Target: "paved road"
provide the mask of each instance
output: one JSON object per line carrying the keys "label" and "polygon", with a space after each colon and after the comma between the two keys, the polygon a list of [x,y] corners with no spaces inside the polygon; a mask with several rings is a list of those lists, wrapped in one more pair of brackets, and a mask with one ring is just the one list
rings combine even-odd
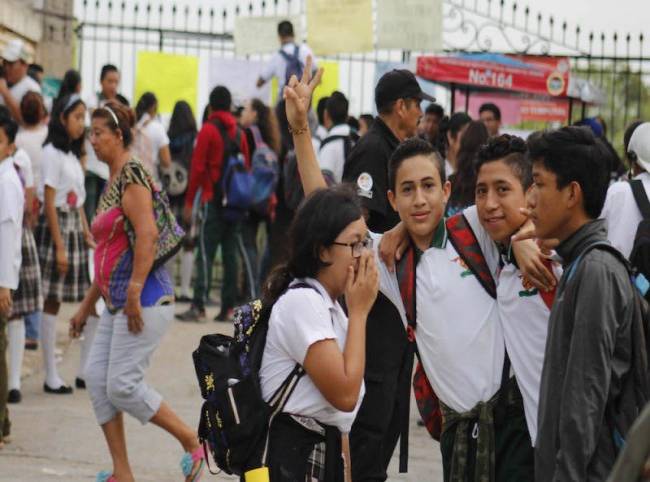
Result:
{"label": "paved road", "polygon": [[[77,390],[72,396],[45,395],[42,389],[43,379],[39,352],[28,354],[25,373],[30,375],[23,380],[23,403],[11,406],[11,416],[13,423],[12,442],[0,451],[0,482],[39,482],[52,481],[81,482],[93,481],[98,470],[110,469],[110,460],[100,429],[96,424],[86,392]],[[159,390],[181,417],[193,426],[197,424],[201,401],[190,355],[195,348],[201,335],[216,331],[227,333],[231,330],[231,324],[210,322],[203,324],[187,324],[175,322],[154,357],[148,375],[148,381]],[[153,425],[142,426],[135,420],[127,417],[126,429],[130,458],[137,480],[162,482],[183,480],[178,465],[182,450],[172,438]],[[424,429],[415,425],[416,414],[412,415],[410,441],[410,473],[397,475],[397,457],[393,458],[389,480],[404,481],[442,481],[442,472],[438,444],[431,440]],[[60,366],[60,371],[65,380],[73,382],[79,362],[79,343],[73,342],[67,346],[65,321],[74,308],[64,305],[58,326],[60,344],[66,348]],[[233,477],[208,475],[202,480],[238,480]],[[208,314],[213,316],[217,313],[210,309]]]}

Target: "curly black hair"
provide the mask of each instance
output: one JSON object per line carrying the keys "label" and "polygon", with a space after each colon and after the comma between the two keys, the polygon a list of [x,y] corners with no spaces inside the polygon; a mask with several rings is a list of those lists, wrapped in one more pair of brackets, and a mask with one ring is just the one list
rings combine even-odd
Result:
{"label": "curly black hair", "polygon": [[532,161],[526,156],[527,150],[526,142],[520,137],[507,134],[503,134],[492,138],[479,149],[476,170],[478,173],[483,165],[490,162],[499,161],[503,161],[510,168],[520,181],[525,191],[532,185]]}

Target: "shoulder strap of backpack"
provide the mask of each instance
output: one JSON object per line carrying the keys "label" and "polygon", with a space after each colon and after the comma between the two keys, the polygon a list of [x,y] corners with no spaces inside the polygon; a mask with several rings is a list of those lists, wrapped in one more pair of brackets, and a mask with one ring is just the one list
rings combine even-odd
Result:
{"label": "shoulder strap of backpack", "polygon": [[633,272],[629,262],[622,253],[607,241],[596,241],[586,247],[580,255],[570,264],[568,270],[566,271],[567,283],[574,276],[578,266],[584,257],[593,249],[601,249],[609,252],[613,255],[623,264],[631,276]]}
{"label": "shoulder strap of backpack", "polygon": [[332,135],[326,137],[321,141],[320,148],[321,149],[326,145],[337,140],[342,140],[344,141],[349,140],[349,136],[345,135]]}
{"label": "shoulder strap of backpack", "polygon": [[449,240],[457,251],[460,257],[475,276],[486,291],[492,298],[496,299],[496,283],[488,266],[476,237],[469,223],[461,212],[460,213],[447,219],[446,224]]}
{"label": "shoulder strap of backpack", "polygon": [[646,193],[645,189],[641,180],[638,179],[630,181],[631,188],[637,205],[644,219],[650,219],[650,202]]}
{"label": "shoulder strap of backpack", "polygon": [[255,148],[261,147],[262,146],[266,146],[266,144],[263,139],[260,131],[258,127],[258,126],[253,124],[249,128],[252,134],[253,134],[253,138],[255,143]]}

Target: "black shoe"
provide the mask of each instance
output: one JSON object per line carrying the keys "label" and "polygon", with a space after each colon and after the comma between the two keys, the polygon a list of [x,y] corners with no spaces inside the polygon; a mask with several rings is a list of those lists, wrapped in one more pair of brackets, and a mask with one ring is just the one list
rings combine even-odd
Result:
{"label": "black shoe", "polygon": [[85,380],[78,377],[76,377],[75,380],[75,387],[78,389],[86,389],[86,385]]}
{"label": "black shoe", "polygon": [[38,348],[38,341],[34,340],[27,340],[25,343],[25,349],[28,350],[37,350]]}
{"label": "black shoe", "polygon": [[228,309],[226,310],[222,309],[219,313],[214,319],[215,322],[221,322],[232,321],[233,317],[233,314],[234,310],[232,309]]}
{"label": "black shoe", "polygon": [[175,315],[175,318],[180,321],[187,322],[202,322],[206,321],[206,317],[205,310],[192,306],[186,311]]}
{"label": "black shoe", "polygon": [[55,394],[72,394],[73,390],[71,386],[62,385],[56,389],[54,389],[48,386],[47,383],[44,383],[44,390],[46,393]]}
{"label": "black shoe", "polygon": [[180,295],[182,296],[177,296],[175,297],[175,301],[179,303],[188,303],[192,302],[192,298],[188,296],[184,295]]}
{"label": "black shoe", "polygon": [[8,397],[7,402],[13,404],[21,403],[22,397],[20,390],[16,389],[10,389],[8,393]]}

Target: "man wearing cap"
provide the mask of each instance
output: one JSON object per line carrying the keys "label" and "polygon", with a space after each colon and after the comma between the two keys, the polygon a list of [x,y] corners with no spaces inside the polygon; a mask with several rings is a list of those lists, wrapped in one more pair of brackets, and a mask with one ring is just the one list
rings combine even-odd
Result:
{"label": "man wearing cap", "polygon": [[383,75],[375,88],[375,99],[378,115],[369,131],[357,144],[346,161],[343,174],[343,181],[354,183],[366,211],[368,228],[375,233],[382,233],[394,227],[399,221],[398,215],[390,206],[387,200],[389,159],[399,143],[405,139],[416,135],[419,121],[422,116],[420,105],[421,100],[435,101],[436,100],[422,91],[413,73],[405,69],[395,69]]}
{"label": "man wearing cap", "polygon": [[633,191],[633,185],[642,187],[647,196],[650,191],[650,122],[644,122],[634,130],[627,147],[627,157],[630,162],[631,173],[633,177],[631,182],[616,182],[609,187],[604,207],[601,214],[601,218],[606,220],[609,241],[627,257],[630,257],[639,223],[643,220],[643,216],[637,203]]}
{"label": "man wearing cap", "polygon": [[[400,471],[407,471],[407,453],[410,389],[410,378],[413,368],[407,355],[408,340],[401,317],[394,304],[380,292],[368,316],[366,332],[366,360],[364,378],[366,392],[350,434],[352,466],[352,479],[356,481],[381,481],[387,479],[387,469],[398,440],[402,441],[400,452]],[[382,233],[396,225],[399,220],[397,213],[391,208],[387,200],[389,159],[402,140],[416,135],[419,120],[422,115],[420,100],[435,100],[422,92],[413,74],[407,70],[394,70],[383,75],[375,88],[375,100],[379,115],[371,127],[352,150],[345,164],[342,181],[353,182],[367,214],[367,223],[370,230],[376,233]]]}
{"label": "man wearing cap", "polygon": [[15,120],[22,124],[22,116],[20,110],[20,104],[23,97],[26,93],[32,91],[41,93],[41,89],[38,83],[33,79],[27,75],[29,63],[31,59],[23,41],[16,39],[7,43],[2,53],[4,72],[4,78],[0,78],[0,104],[8,107]]}

